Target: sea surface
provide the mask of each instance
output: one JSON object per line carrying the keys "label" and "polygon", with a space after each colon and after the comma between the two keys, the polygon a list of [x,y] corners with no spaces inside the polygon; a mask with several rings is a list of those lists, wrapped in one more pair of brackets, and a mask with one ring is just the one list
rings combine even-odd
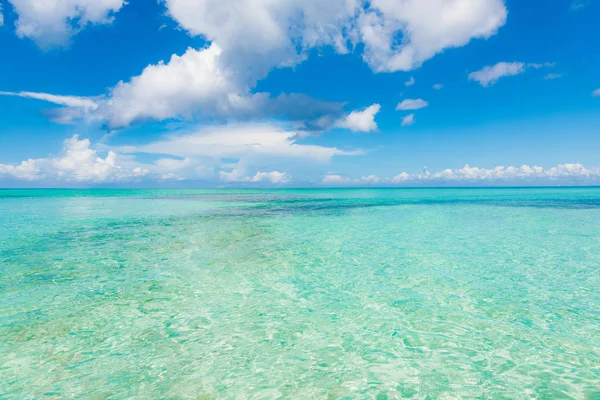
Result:
{"label": "sea surface", "polygon": [[545,188],[541,189],[216,190],[0,190],[0,399],[261,399],[600,399],[600,188]]}

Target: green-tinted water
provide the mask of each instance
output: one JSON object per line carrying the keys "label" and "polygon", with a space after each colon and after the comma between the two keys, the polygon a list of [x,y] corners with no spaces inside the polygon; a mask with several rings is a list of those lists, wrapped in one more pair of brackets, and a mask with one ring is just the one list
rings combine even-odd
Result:
{"label": "green-tinted water", "polygon": [[68,398],[119,399],[247,399],[540,398],[599,399],[600,393],[600,189],[575,189],[184,191],[43,191],[0,190],[0,399]]}

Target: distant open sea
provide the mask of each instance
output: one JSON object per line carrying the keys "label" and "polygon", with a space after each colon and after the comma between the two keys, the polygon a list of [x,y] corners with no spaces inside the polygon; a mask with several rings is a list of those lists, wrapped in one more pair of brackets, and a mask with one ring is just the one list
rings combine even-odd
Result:
{"label": "distant open sea", "polygon": [[0,399],[421,399],[600,399],[600,188],[540,189],[196,190],[0,190]]}

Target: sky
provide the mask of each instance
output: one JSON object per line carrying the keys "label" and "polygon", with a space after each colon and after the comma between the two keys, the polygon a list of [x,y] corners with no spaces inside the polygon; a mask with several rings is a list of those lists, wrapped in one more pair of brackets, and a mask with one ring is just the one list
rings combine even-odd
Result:
{"label": "sky", "polygon": [[0,0],[0,187],[347,187],[600,185],[600,0],[579,0],[235,0]]}

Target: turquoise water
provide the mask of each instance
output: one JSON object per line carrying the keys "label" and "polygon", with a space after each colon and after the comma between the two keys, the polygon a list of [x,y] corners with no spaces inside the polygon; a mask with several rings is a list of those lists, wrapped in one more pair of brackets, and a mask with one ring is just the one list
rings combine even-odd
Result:
{"label": "turquoise water", "polygon": [[51,190],[0,190],[0,398],[5,399],[358,399],[553,398],[600,399],[600,188],[578,189],[465,189],[217,191]]}

